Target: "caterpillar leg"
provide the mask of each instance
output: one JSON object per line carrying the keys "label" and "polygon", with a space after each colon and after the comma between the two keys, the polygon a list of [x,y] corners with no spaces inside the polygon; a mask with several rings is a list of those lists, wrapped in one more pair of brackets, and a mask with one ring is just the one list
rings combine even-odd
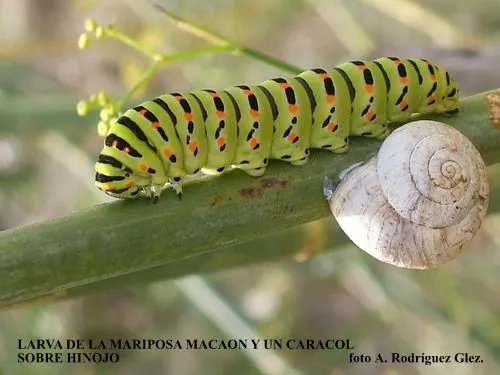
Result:
{"label": "caterpillar leg", "polygon": [[322,146],[321,149],[327,150],[332,152],[335,153],[346,153],[349,147],[349,137],[345,137],[343,143],[340,147],[329,143]]}
{"label": "caterpillar leg", "polygon": [[345,145],[339,148],[338,148],[331,150],[332,152],[337,153],[346,153],[349,147],[349,144],[345,144]]}
{"label": "caterpillar leg", "polygon": [[390,130],[385,124],[384,126],[384,131],[376,136],[376,139],[384,139],[390,134]]}
{"label": "caterpillar leg", "polygon": [[247,169],[243,169],[247,174],[253,177],[259,177],[265,174],[265,167],[257,167],[259,168]]}
{"label": "caterpillar leg", "polygon": [[201,168],[201,172],[206,175],[216,176],[222,174],[226,169],[225,165],[217,168]]}
{"label": "caterpillar leg", "polygon": [[337,153],[343,153],[347,152],[347,151],[349,147],[349,137],[345,137],[344,139],[344,143],[342,146],[331,149],[332,152]]}
{"label": "caterpillar leg", "polygon": [[300,160],[291,161],[291,164],[295,166],[301,166],[306,164],[308,160],[308,156],[306,154],[305,156],[299,159]]}
{"label": "caterpillar leg", "polygon": [[290,163],[295,166],[301,166],[306,164],[308,160],[310,152],[308,147],[304,151],[300,158],[296,160],[292,160]]}
{"label": "caterpillar leg", "polygon": [[319,146],[315,148],[320,148],[326,150],[336,153],[346,153],[349,147],[349,137],[344,137],[344,138],[340,144],[338,140],[337,139],[335,143],[333,143],[329,140],[325,143],[320,146]]}
{"label": "caterpillar leg", "polygon": [[162,189],[162,185],[158,185],[152,184],[144,187],[144,194],[146,195],[147,199],[153,202],[153,204],[157,203],[158,200]]}
{"label": "caterpillar leg", "polygon": [[179,200],[182,199],[183,192],[182,189],[182,179],[179,177],[169,178],[169,184],[173,189],[177,196]]}

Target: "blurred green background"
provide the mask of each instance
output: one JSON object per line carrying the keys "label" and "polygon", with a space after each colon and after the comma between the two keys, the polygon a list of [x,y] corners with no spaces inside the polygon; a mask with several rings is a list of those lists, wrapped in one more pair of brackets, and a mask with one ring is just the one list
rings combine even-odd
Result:
{"label": "blurred green background", "polygon": [[[291,259],[228,270],[224,272],[97,294],[62,302],[17,308],[0,313],[0,374],[136,374],[140,372],[181,375],[374,374],[500,374],[500,303],[497,272],[500,266],[499,215],[490,215],[466,254],[439,269],[425,272],[401,270],[377,262],[352,246],[330,250],[301,262]],[[103,24],[111,24],[164,54],[201,46],[207,43],[173,26],[146,1],[126,0],[0,0],[0,230],[57,217],[98,203],[93,185],[93,163],[103,144],[96,132],[98,112],[80,119],[75,110],[76,101],[102,89],[118,98],[133,86],[150,63],[145,56],[114,40],[93,41],[83,52],[75,44],[88,16]],[[198,0],[156,1],[182,17],[228,36],[233,40],[304,68],[333,66],[349,59],[393,55],[425,57],[445,66],[454,75],[465,95],[500,87],[500,3],[496,0],[428,0],[411,2],[399,0]],[[17,360],[17,338],[47,338],[243,338],[255,330],[264,338],[350,338],[356,347],[355,352],[373,355],[380,353],[453,354],[460,351],[483,356],[483,364],[413,365],[349,364],[345,351],[281,351],[264,353],[232,351],[123,351],[117,365],[18,365]],[[133,103],[169,91],[257,82],[284,73],[252,58],[218,53],[166,65],[133,99]],[[493,181],[500,181],[499,164],[488,168]]]}

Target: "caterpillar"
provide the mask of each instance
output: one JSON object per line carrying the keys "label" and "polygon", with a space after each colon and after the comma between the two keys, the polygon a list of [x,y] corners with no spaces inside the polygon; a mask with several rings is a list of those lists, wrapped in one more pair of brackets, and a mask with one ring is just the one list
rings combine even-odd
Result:
{"label": "caterpillar", "polygon": [[255,177],[263,175],[270,159],[279,159],[298,166],[306,164],[311,148],[324,149],[339,153],[347,150],[350,136],[382,138],[388,134],[387,123],[405,121],[414,113],[453,113],[458,111],[459,88],[446,70],[424,59],[412,58],[383,57],[372,61],[351,61],[330,69],[314,69],[305,71],[294,77],[269,79],[257,85],[239,85],[220,90],[202,89],[184,93],[171,93],[154,98],[126,111],[109,129],[95,167],[96,187],[115,198],[133,198],[145,196],[156,201],[164,186],[170,186],[181,197],[183,177],[200,172],[218,174],[231,166],[238,168]]}

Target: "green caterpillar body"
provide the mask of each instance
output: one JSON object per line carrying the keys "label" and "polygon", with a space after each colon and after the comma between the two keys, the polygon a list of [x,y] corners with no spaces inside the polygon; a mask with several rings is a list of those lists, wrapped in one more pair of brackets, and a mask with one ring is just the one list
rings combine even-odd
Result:
{"label": "green caterpillar body", "polygon": [[220,173],[230,166],[240,168],[252,176],[262,176],[270,159],[284,160],[296,165],[306,164],[310,147],[340,152],[346,152],[350,136],[384,137],[387,133],[387,122],[407,120],[412,113],[432,113],[454,112],[458,110],[459,89],[446,70],[423,59],[402,59],[394,57],[383,57],[372,61],[352,61],[331,69],[315,69],[306,71],[295,77],[270,79],[255,86],[240,85],[221,90],[198,90],[187,93],[173,93],[161,96],[126,111],[110,128],[105,139],[105,143],[96,165],[96,187],[117,198],[135,198],[141,195],[156,198],[163,187],[169,182],[180,195],[183,176],[195,174],[202,169],[206,173]]}

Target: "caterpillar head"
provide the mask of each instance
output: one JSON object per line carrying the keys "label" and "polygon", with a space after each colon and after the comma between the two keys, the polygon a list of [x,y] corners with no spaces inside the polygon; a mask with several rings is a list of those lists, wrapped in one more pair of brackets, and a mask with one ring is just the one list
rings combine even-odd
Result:
{"label": "caterpillar head", "polygon": [[[118,198],[126,198],[124,199],[136,198],[139,193],[143,191],[143,187],[150,184],[150,179],[136,175],[129,168],[125,167],[115,159],[105,155],[101,154],[98,161],[95,165],[95,169],[96,173],[95,178],[95,183],[96,187],[111,196]],[[114,164],[109,164],[111,160]]]}

